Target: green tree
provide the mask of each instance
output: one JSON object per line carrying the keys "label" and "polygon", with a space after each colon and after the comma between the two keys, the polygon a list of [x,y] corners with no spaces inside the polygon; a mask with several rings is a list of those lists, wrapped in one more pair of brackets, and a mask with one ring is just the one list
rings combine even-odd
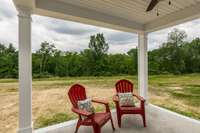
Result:
{"label": "green tree", "polygon": [[16,78],[18,75],[18,53],[14,47],[13,48],[13,44],[9,44],[7,48],[5,45],[1,44],[0,45],[0,77],[12,78]]}
{"label": "green tree", "polygon": [[106,43],[105,39],[103,35],[104,34],[97,33],[99,34],[90,36],[89,48],[90,48],[94,55],[92,56],[96,57],[96,59],[102,58],[101,57],[105,54],[106,54],[109,48],[108,43]]}
{"label": "green tree", "polygon": [[[160,53],[160,49],[155,49],[153,50],[148,52],[148,68],[149,74],[158,74],[162,73],[162,68],[160,63],[160,59],[163,59],[158,55],[162,54]],[[165,71],[164,69],[163,71]]]}
{"label": "green tree", "polygon": [[42,42],[41,44],[41,48],[37,51],[35,52],[41,56],[40,65],[40,74],[45,72],[46,70],[46,68],[48,60],[51,56],[52,55],[54,54],[55,50],[55,45],[53,44],[51,44],[45,41],[46,42]]}
{"label": "green tree", "polygon": [[92,71],[91,74],[97,76],[102,74],[100,73],[105,73],[106,60],[105,57],[107,52],[109,48],[108,43],[106,43],[105,39],[103,35],[104,34],[99,33],[98,34],[90,36],[90,40],[89,45],[90,51],[84,51],[87,52],[86,55],[89,60],[90,58],[89,62],[87,61],[89,65],[90,71]]}
{"label": "green tree", "polygon": [[[112,75],[137,74],[137,48],[129,50],[126,54],[108,54],[107,52],[109,47],[103,35],[104,34],[97,34],[90,37],[89,49],[85,49],[79,53],[75,52],[62,51],[55,48],[54,44],[51,44],[47,42],[42,42],[40,49],[32,54],[32,66],[34,77],[47,77],[52,75],[57,76],[97,76]],[[171,73],[177,74],[188,73],[200,73],[200,38],[194,39],[190,42],[185,41],[187,34],[183,31],[175,29],[168,34],[168,39],[162,46],[157,49],[152,50],[148,52],[148,60],[149,70],[148,68],[150,74]],[[0,78],[16,78],[18,74],[18,52],[12,44],[7,45],[5,44],[0,44]]]}
{"label": "green tree", "polygon": [[170,72],[176,74],[177,74],[181,73],[185,71],[185,65],[183,53],[183,49],[181,48],[184,44],[185,43],[184,40],[187,36],[187,34],[183,31],[176,29],[173,30],[173,31],[168,34],[168,42],[162,44],[161,48],[160,48],[158,57],[161,64],[160,63],[161,69],[161,71],[165,71]]}
{"label": "green tree", "polygon": [[184,56],[184,59],[186,67],[184,68],[186,68],[186,72],[189,73],[200,72],[200,38],[198,38],[194,39],[191,43],[187,43],[183,46],[184,54],[183,52]]}
{"label": "green tree", "polygon": [[135,74],[139,71],[137,71],[138,69],[138,51],[137,47],[135,48],[134,48],[128,51],[127,54],[130,56],[131,60],[131,64],[130,62],[131,68],[133,71],[132,73]]}
{"label": "green tree", "polygon": [[177,46],[181,46],[182,45],[185,38],[187,38],[187,35],[185,31],[177,29],[176,27],[174,30],[173,28],[173,31],[168,34],[168,43],[173,45],[177,47]]}

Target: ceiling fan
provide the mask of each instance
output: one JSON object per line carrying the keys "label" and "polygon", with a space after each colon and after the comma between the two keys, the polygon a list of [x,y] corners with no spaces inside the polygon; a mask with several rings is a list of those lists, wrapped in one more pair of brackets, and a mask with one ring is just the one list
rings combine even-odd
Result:
{"label": "ceiling fan", "polygon": [[[149,5],[146,10],[146,12],[148,12],[154,9],[157,4],[162,1],[164,0],[151,0],[150,4]],[[167,4],[171,5],[171,1],[169,0],[169,3]]]}

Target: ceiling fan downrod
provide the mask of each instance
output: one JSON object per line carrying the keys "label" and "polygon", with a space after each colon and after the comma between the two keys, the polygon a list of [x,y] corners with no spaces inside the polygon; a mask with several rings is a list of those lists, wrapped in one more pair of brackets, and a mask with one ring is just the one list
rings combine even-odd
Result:
{"label": "ceiling fan downrod", "polygon": [[171,3],[172,5],[171,0],[169,0],[168,4],[171,5]]}

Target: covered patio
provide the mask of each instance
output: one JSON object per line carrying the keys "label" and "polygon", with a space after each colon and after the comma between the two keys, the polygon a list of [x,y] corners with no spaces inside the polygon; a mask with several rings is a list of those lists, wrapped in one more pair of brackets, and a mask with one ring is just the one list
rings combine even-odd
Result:
{"label": "covered patio", "polygon": [[[139,34],[138,35],[138,86],[140,95],[147,100],[146,109],[147,107],[147,128],[140,127],[139,123],[140,119],[134,117],[129,119],[124,120],[123,124],[125,128],[117,129],[116,132],[157,132],[189,132],[198,133],[200,130],[200,124],[198,121],[172,113],[155,106],[148,103],[148,57],[147,53],[148,41],[148,34],[152,32],[198,18],[200,17],[200,0],[171,0],[171,5],[168,4],[168,0],[163,0],[158,3],[156,12],[153,10],[147,13],[146,10],[151,0],[108,0],[13,0],[14,3],[18,11],[19,23],[19,101],[19,126],[18,133],[29,133],[33,132],[32,121],[32,73],[31,40],[31,15],[35,14],[83,23],[93,25]],[[73,132],[73,122],[67,125],[62,125],[58,128],[48,128],[52,131],[43,130],[45,129],[38,130],[35,132]],[[110,132],[109,126],[106,126],[102,132]],[[82,132],[90,132],[89,129],[84,129],[83,127]],[[133,123],[129,122],[130,119],[134,119]],[[115,110],[112,115],[115,117]],[[134,125],[136,126],[129,126]]]}

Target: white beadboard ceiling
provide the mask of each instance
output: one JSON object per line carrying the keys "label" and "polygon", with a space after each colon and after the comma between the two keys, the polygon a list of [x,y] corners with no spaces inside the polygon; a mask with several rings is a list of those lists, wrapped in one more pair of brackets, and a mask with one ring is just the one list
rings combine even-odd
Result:
{"label": "white beadboard ceiling", "polygon": [[[143,24],[145,24],[159,18],[171,13],[176,12],[183,9],[194,5],[200,2],[200,0],[171,0],[172,4],[170,5],[168,5],[168,1],[170,0],[161,0],[156,7],[152,11],[148,12],[146,12],[146,8],[147,8],[151,0],[58,0],[66,3],[68,3],[85,8],[97,11],[103,13],[118,17],[137,22]],[[158,9],[160,15],[158,17],[156,11],[156,10]]]}
{"label": "white beadboard ceiling", "polygon": [[[151,12],[145,12],[151,0],[13,0],[19,11],[20,7],[28,7],[32,9],[32,13],[47,16],[68,20],[89,24],[111,28],[131,32],[150,32],[154,31],[171,26],[195,19],[200,17],[200,0],[171,0],[171,5],[168,4],[169,0],[161,0]],[[159,16],[157,16],[157,9],[159,13]]]}

